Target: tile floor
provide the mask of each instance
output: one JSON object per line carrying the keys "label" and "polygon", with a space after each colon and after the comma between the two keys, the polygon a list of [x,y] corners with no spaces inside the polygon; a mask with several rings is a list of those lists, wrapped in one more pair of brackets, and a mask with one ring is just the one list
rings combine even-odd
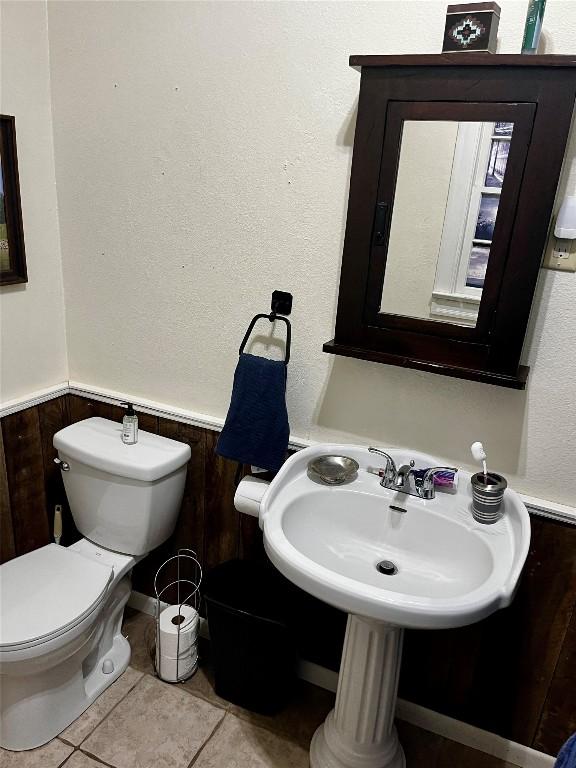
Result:
{"label": "tile floor", "polygon": [[[154,677],[150,653],[154,633],[153,620],[144,614],[128,611],[124,627],[133,650],[131,667],[79,718],[52,742],[35,750],[17,753],[0,750],[0,768],[103,768],[208,768],[307,768],[309,741],[315,729],[333,706],[333,694],[302,682],[294,702],[282,713],[274,717],[256,715],[221,699],[214,693],[210,668],[206,663],[188,682],[176,686],[163,683]],[[514,766],[402,722],[398,726],[409,768],[514,768]]]}

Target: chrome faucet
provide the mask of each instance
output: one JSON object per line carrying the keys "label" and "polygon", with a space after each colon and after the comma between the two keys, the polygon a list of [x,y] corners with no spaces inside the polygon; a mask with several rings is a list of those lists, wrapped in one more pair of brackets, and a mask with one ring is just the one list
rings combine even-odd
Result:
{"label": "chrome faucet", "polygon": [[386,460],[386,466],[383,471],[380,483],[382,487],[409,493],[410,481],[412,468],[414,467],[414,461],[411,461],[409,465],[403,465],[397,469],[395,462],[389,454],[377,448],[369,447],[370,452],[383,456]]}
{"label": "chrome faucet", "polygon": [[412,459],[409,464],[402,465],[399,469],[397,469],[395,482],[393,486],[399,490],[403,490],[407,485],[409,488],[410,479],[412,470],[415,463]]}
{"label": "chrome faucet", "polygon": [[393,458],[383,450],[369,446],[370,452],[383,456],[386,460],[386,466],[381,472],[380,485],[387,489],[397,491],[427,500],[435,499],[434,475],[439,472],[448,471],[456,473],[458,469],[451,467],[435,467],[427,469],[422,478],[415,476],[413,470],[415,464],[414,460],[397,468]]}
{"label": "chrome faucet", "polygon": [[434,475],[437,473],[447,471],[455,473],[459,470],[455,468],[451,467],[434,467],[428,469],[424,474],[423,479],[416,479],[416,489],[420,497],[424,499],[434,499],[435,497]]}
{"label": "chrome faucet", "polygon": [[369,447],[369,452],[375,453],[382,456],[386,459],[386,466],[382,472],[380,484],[384,487],[389,487],[388,483],[395,483],[397,475],[397,468],[394,461],[390,455],[384,451],[380,449],[372,447]]}

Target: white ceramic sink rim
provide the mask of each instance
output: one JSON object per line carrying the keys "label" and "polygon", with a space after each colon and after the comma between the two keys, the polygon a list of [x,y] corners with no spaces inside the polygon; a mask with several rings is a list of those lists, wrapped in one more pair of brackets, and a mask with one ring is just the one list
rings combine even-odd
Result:
{"label": "white ceramic sink rim", "polygon": [[[379,478],[369,473],[366,468],[382,466],[381,458],[368,452],[366,446],[324,444],[305,449],[295,454],[287,461],[271,484],[261,503],[260,516],[266,550],[273,563],[286,577],[311,594],[343,610],[402,626],[422,628],[443,628],[460,626],[477,621],[511,602],[528,551],[530,536],[530,524],[528,512],[517,494],[509,488],[505,493],[506,514],[501,521],[491,526],[480,525],[473,520],[469,507],[471,502],[470,473],[461,470],[458,495],[437,493],[436,499],[428,501],[383,489],[379,484]],[[485,578],[460,594],[429,596],[398,591],[394,586],[398,577],[382,577],[382,586],[369,584],[321,564],[297,548],[286,533],[285,524],[296,505],[310,502],[310,492],[326,494],[360,493],[368,503],[381,504],[383,517],[388,513],[389,504],[395,504],[408,509],[407,514],[398,518],[399,526],[412,514],[412,526],[436,520],[444,532],[457,531],[459,537],[470,535],[473,550],[483,557],[490,552],[491,568]],[[311,458],[328,453],[341,454],[353,457],[361,464],[357,479],[343,486],[329,487],[319,485],[307,476],[306,467]],[[401,449],[388,449],[398,465],[414,459],[417,467],[435,466],[442,462],[428,455]]]}

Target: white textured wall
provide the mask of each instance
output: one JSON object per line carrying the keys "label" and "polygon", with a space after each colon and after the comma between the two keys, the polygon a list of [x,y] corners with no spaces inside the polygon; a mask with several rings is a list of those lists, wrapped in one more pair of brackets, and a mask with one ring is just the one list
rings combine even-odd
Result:
{"label": "white textured wall", "polygon": [[0,113],[15,116],[25,243],[29,283],[0,287],[0,400],[5,401],[20,397],[67,380],[63,292],[55,180],[48,52],[47,17],[45,2],[9,2],[3,0],[0,5]]}
{"label": "white textured wall", "polygon": [[[322,354],[322,342],[332,339],[359,77],[346,63],[349,53],[437,52],[441,44],[446,2],[209,2],[50,2],[49,13],[56,160],[72,379],[217,416],[225,415],[239,341],[253,312],[265,310],[274,287],[291,291],[295,295],[293,355],[289,373],[289,408],[293,434],[315,438],[340,437],[384,445],[399,444],[434,453],[452,462],[465,463],[472,440],[483,439],[493,464],[526,493],[575,504],[573,457],[576,440],[574,325],[576,318],[576,276],[558,273],[544,274],[528,354],[533,369],[526,393]],[[545,23],[549,51],[573,54],[576,35],[576,3],[549,0]],[[502,0],[501,51],[519,51],[526,3]]]}

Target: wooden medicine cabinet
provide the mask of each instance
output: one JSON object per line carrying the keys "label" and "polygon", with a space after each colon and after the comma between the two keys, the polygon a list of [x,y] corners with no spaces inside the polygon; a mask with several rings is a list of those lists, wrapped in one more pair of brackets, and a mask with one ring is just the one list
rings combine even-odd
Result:
{"label": "wooden medicine cabinet", "polygon": [[400,56],[351,56],[350,65],[362,71],[335,334],[323,347],[326,352],[520,389],[524,389],[529,369],[519,363],[576,100],[576,57],[469,54]]}

